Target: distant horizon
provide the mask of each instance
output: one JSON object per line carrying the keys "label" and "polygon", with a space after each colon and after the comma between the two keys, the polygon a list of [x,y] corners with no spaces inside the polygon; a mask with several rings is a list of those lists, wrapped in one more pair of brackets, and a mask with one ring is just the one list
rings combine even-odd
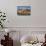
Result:
{"label": "distant horizon", "polygon": [[26,9],[27,9],[31,10],[31,6],[17,6],[17,10]]}

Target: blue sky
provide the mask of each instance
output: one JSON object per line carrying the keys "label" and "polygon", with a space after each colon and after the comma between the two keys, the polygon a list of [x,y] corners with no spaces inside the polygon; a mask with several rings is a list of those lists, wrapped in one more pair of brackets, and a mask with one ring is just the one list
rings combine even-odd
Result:
{"label": "blue sky", "polygon": [[31,6],[17,6],[17,10],[22,9],[27,9],[31,10]]}

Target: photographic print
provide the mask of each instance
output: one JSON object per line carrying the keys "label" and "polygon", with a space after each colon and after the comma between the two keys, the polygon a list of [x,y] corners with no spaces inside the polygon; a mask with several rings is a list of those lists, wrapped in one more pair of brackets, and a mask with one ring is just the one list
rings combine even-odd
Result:
{"label": "photographic print", "polygon": [[31,15],[31,6],[17,6],[17,15],[22,16],[27,16]]}

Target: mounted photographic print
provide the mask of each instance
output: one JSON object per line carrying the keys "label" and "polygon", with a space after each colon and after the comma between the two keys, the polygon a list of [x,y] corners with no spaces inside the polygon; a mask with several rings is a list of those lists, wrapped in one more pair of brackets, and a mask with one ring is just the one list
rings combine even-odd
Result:
{"label": "mounted photographic print", "polygon": [[30,16],[31,14],[31,6],[17,6],[17,15],[22,16]]}

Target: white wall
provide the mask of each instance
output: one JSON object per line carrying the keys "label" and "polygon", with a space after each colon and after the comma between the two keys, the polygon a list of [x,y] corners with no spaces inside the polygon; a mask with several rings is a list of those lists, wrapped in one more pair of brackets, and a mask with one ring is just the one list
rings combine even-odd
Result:
{"label": "white wall", "polygon": [[[21,0],[21,3],[20,0],[0,0],[0,9],[3,11],[5,11],[9,22],[5,25],[8,27],[46,27],[46,0]],[[30,16],[17,16],[17,15],[16,12],[17,14],[16,10],[17,12],[16,8],[17,10],[16,6],[18,5],[32,5],[32,15]],[[26,2],[30,2],[25,4],[24,1]],[[22,3],[23,3],[24,4],[22,4]]]}

